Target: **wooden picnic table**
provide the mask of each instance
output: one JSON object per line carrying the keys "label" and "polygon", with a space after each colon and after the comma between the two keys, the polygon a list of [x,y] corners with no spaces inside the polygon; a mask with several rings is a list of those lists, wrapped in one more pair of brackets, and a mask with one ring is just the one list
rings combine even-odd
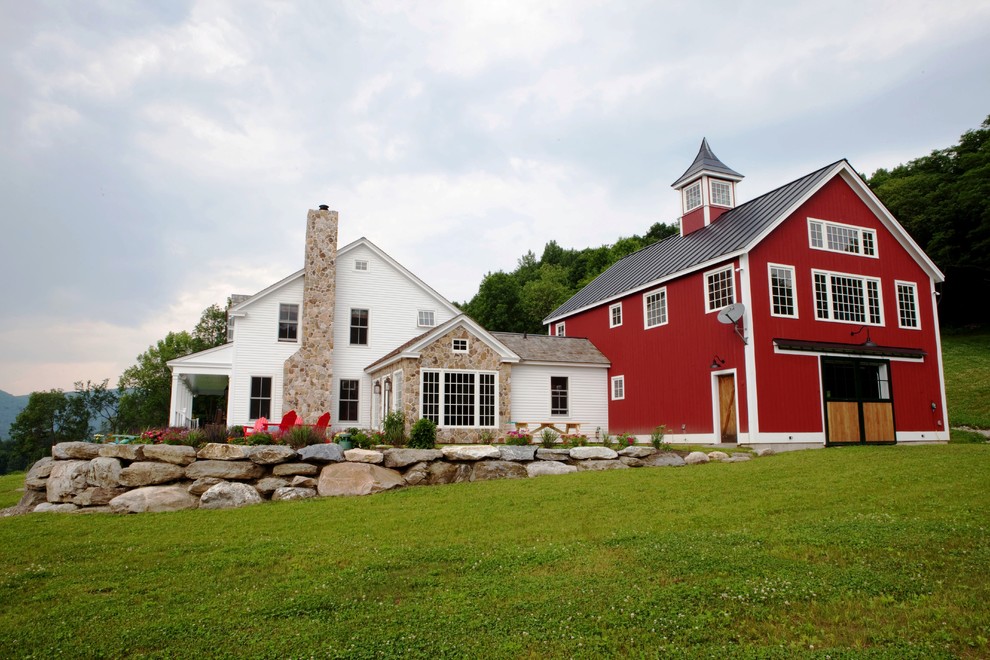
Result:
{"label": "wooden picnic table", "polygon": [[[528,430],[534,435],[545,429],[551,429],[560,435],[567,435],[580,432],[580,422],[549,421],[551,422],[515,422],[516,430]],[[563,426],[565,430],[561,430],[558,425]],[[531,425],[536,425],[535,428],[530,428]]]}

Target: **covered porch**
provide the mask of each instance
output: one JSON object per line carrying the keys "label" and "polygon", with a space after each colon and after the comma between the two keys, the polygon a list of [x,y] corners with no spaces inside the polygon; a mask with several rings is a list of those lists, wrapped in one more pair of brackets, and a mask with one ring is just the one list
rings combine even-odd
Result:
{"label": "covered porch", "polygon": [[[232,369],[233,343],[217,347],[172,360],[167,363],[172,373],[172,381],[169,418],[169,426],[196,428],[202,424],[217,422],[226,423],[227,415],[227,397]],[[197,412],[197,397],[220,397],[220,402],[216,414],[211,414],[204,418],[202,411]]]}

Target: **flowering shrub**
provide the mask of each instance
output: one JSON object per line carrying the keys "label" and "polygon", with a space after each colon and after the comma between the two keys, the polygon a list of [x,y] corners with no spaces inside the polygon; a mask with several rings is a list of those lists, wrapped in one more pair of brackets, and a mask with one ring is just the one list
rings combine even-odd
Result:
{"label": "flowering shrub", "polygon": [[635,437],[630,434],[626,433],[616,434],[616,441],[619,448],[635,445]]}
{"label": "flowering shrub", "polygon": [[142,441],[147,444],[186,444],[186,440],[190,430],[182,427],[169,427],[167,428],[158,428],[148,429],[143,432],[140,437]]}
{"label": "flowering shrub", "polygon": [[512,445],[528,445],[532,443],[533,438],[531,432],[526,429],[521,429],[519,430],[513,430],[506,433],[505,438],[505,444]]}
{"label": "flowering shrub", "polygon": [[588,439],[587,435],[580,433],[572,433],[568,434],[561,435],[562,442],[569,447],[582,447],[588,445]]}

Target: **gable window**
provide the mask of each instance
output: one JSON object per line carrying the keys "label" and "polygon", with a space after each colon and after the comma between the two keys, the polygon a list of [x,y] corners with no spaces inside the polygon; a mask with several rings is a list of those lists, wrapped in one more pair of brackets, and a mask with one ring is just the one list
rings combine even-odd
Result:
{"label": "gable window", "polygon": [[369,261],[359,259],[354,261],[354,269],[357,271],[368,271],[369,267]]}
{"label": "gable window", "polygon": [[624,399],[624,376],[616,376],[611,378],[611,400],[620,400]]}
{"label": "gable window", "polygon": [[496,392],[497,388],[497,374],[493,373],[462,371],[424,371],[422,373],[421,404],[422,416],[443,427],[481,427],[490,428],[496,426],[497,410]]}
{"label": "gable window", "polygon": [[701,194],[701,182],[699,181],[684,189],[684,212],[686,213],[702,205]]}
{"label": "gable window", "polygon": [[813,275],[816,306],[816,315],[817,319],[876,325],[883,325],[880,291],[880,280],[847,274],[813,271]]}
{"label": "gable window", "polygon": [[730,207],[732,206],[732,189],[731,184],[721,181],[711,180],[711,204],[716,205]]}
{"label": "gable window", "polygon": [[420,327],[433,327],[435,324],[435,310],[419,310],[417,316],[417,325]]}
{"label": "gable window", "polygon": [[359,380],[345,379],[340,379],[338,421],[347,421],[356,422],[358,418],[359,388]]}
{"label": "gable window", "polygon": [[298,310],[299,306],[296,304],[280,304],[279,309],[278,340],[280,341],[293,342],[297,341],[298,331]]}
{"label": "gable window", "polygon": [[350,345],[368,345],[369,316],[368,309],[351,309],[350,334]]}
{"label": "gable window", "polygon": [[707,312],[719,311],[726,306],[734,303],[734,284],[733,269],[731,265],[715,271],[711,271],[705,274],[705,289]]}
{"label": "gable window", "polygon": [[809,218],[809,235],[811,247],[815,249],[873,257],[877,257],[876,244],[876,234],[874,230]]}
{"label": "gable window", "polygon": [[917,285],[909,282],[896,282],[896,287],[898,307],[898,326],[901,328],[916,329],[920,329],[920,323],[917,310]]}
{"label": "gable window", "polygon": [[658,290],[644,294],[643,300],[644,304],[644,324],[646,329],[666,324],[667,322],[667,312],[666,289],[665,287]]}
{"label": "gable window", "polygon": [[795,267],[769,264],[771,311],[772,316],[797,318],[797,312],[794,283],[795,275]]}
{"label": "gable window", "polygon": [[555,335],[559,337],[565,336],[565,322],[558,322],[555,327]]}
{"label": "gable window", "polygon": [[271,401],[272,377],[252,377],[249,404],[249,415],[250,419],[258,419],[262,417],[268,418],[271,414]]}
{"label": "gable window", "polygon": [[568,415],[568,377],[551,376],[550,380],[551,398],[551,415]]}
{"label": "gable window", "polygon": [[458,353],[464,353],[468,352],[468,340],[461,338],[456,338],[452,340],[452,348],[453,352]]}
{"label": "gable window", "polygon": [[622,325],[622,303],[617,303],[609,307],[609,318],[610,328],[618,327]]}

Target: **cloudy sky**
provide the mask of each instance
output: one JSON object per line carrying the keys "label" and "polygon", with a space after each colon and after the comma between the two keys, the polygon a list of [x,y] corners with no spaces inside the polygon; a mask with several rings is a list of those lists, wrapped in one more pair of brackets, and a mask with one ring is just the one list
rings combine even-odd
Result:
{"label": "cloudy sky", "polygon": [[365,235],[452,301],[470,298],[486,271],[513,269],[519,256],[553,238],[566,247],[596,246],[677,218],[677,197],[668,186],[690,164],[704,135],[722,161],[747,176],[738,193],[741,202],[844,156],[866,174],[950,145],[990,113],[990,0],[798,3],[780,2],[467,1],[359,2],[38,1],[0,0],[0,192],[2,199],[0,243],[0,389],[15,394],[117,377],[140,353],[171,330],[192,329],[203,309],[233,293],[252,293],[301,268],[306,210],[324,202],[341,213],[341,245]]}

